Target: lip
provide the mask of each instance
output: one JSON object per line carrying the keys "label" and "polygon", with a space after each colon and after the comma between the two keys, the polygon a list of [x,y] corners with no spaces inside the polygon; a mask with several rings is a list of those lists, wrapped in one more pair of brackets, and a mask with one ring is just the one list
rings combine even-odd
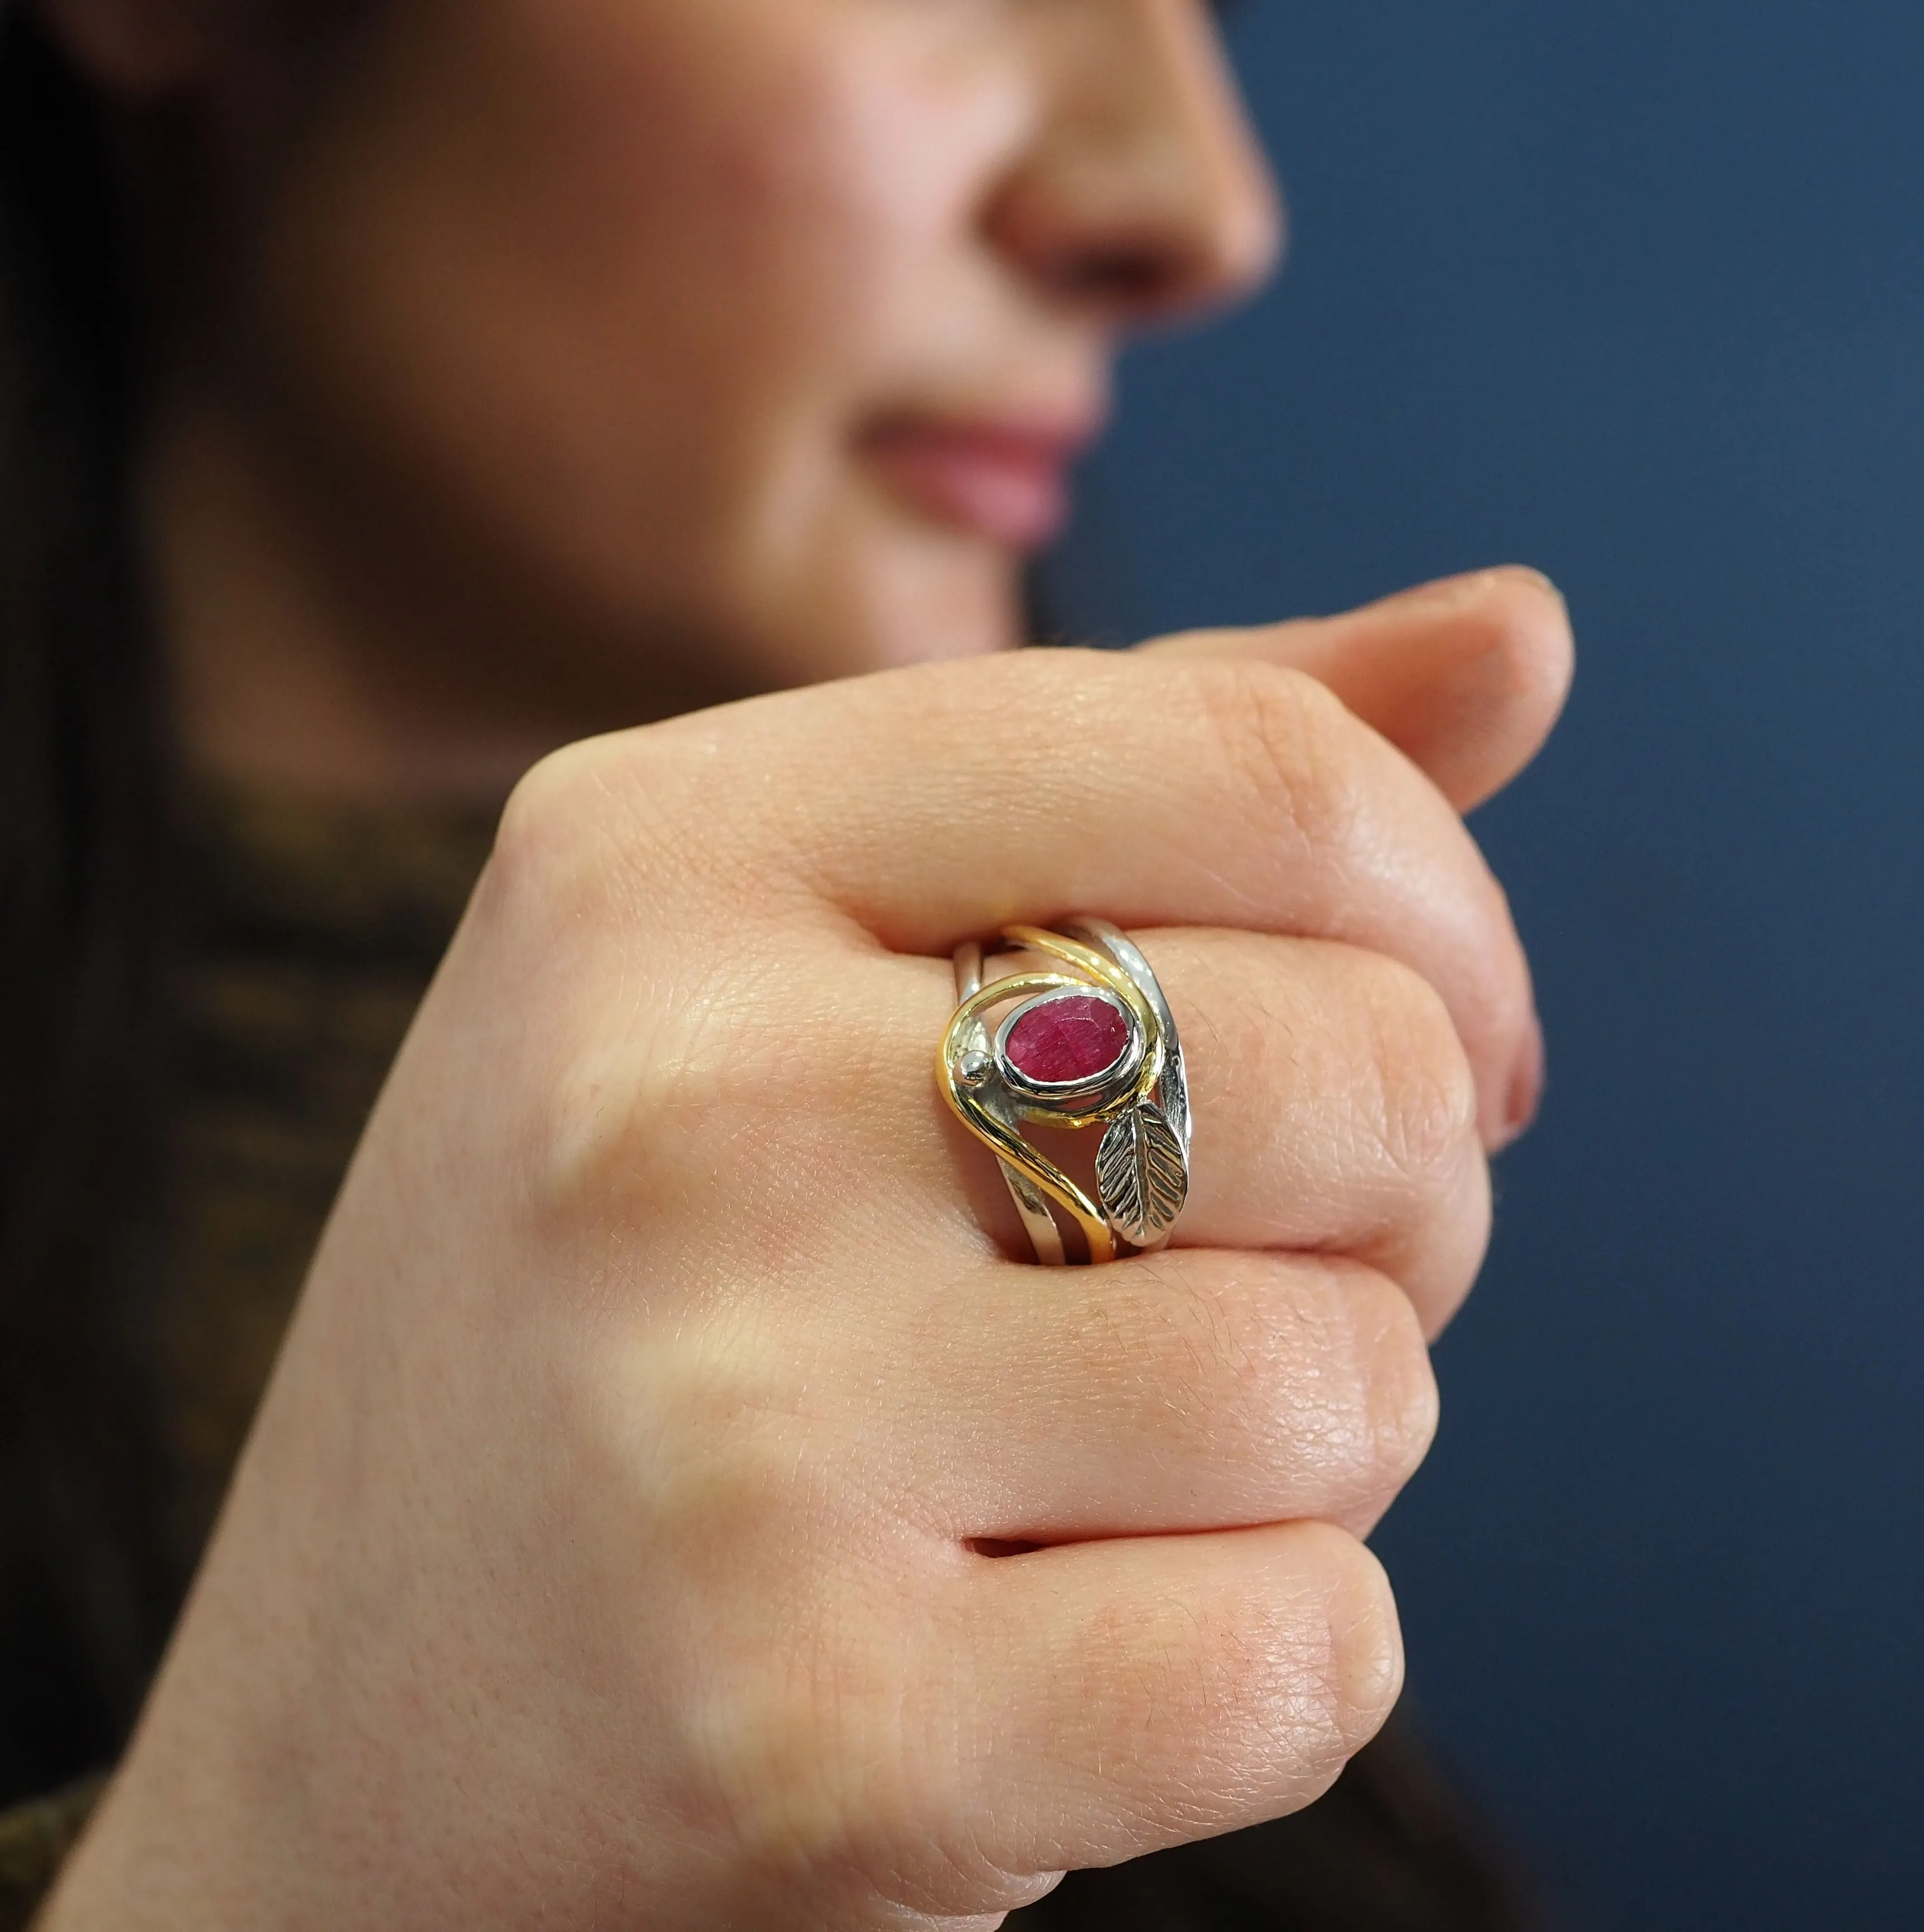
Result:
{"label": "lip", "polygon": [[904,416],[881,422],[860,436],[858,446],[863,456],[896,495],[926,518],[1024,554],[1040,550],[1060,535],[1073,507],[1068,470],[1094,440],[1100,425],[1088,416],[1055,420]]}

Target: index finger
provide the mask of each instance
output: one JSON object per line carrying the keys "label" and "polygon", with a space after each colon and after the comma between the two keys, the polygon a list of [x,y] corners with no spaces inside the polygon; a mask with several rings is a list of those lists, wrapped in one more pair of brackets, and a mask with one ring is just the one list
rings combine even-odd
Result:
{"label": "index finger", "polygon": [[728,707],[563,754],[590,761],[600,796],[628,804],[617,836],[704,827],[703,874],[738,880],[755,902],[806,896],[896,952],[934,955],[1007,923],[1096,913],[1128,927],[1214,926],[1340,940],[1397,958],[1430,981],[1446,1002],[1478,1078],[1481,1123],[1492,1143],[1508,1136],[1535,1034],[1528,973],[1503,896],[1451,804],[1417,768],[1309,676],[1256,658],[1052,650],[894,672]]}

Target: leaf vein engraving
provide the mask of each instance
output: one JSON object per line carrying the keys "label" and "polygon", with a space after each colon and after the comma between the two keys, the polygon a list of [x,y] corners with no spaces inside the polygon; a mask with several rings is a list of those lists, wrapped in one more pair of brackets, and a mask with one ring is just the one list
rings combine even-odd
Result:
{"label": "leaf vein engraving", "polygon": [[1100,1203],[1112,1228],[1139,1246],[1150,1245],[1169,1232],[1185,1203],[1187,1186],[1187,1162],[1178,1132],[1160,1111],[1145,1102],[1117,1117],[1105,1132],[1097,1158],[1097,1180]]}

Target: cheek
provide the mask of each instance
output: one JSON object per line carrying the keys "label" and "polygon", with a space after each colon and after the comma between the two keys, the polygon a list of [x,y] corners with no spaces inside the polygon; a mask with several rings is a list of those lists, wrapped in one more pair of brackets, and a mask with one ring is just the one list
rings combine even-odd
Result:
{"label": "cheek", "polygon": [[551,547],[573,578],[605,577],[624,601],[639,585],[713,598],[718,577],[749,578],[770,555],[803,552],[845,460],[852,416],[922,352],[917,330],[968,270],[971,211],[1008,110],[991,89],[961,88],[868,8],[821,0],[403,0],[362,87],[297,176],[277,241],[272,300],[332,418],[497,524]]}

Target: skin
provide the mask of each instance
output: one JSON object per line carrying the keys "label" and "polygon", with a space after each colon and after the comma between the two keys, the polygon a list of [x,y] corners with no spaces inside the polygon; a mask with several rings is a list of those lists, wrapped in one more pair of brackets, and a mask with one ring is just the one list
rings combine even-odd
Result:
{"label": "skin", "polygon": [[[1020,549],[1006,529],[932,512],[914,494],[918,434],[1011,427],[1073,449],[1100,429],[1122,331],[1232,301],[1266,274],[1278,247],[1276,201],[1199,0],[399,0],[367,23],[347,80],[301,87],[276,73],[273,32],[247,7],[221,40],[182,0],[61,0],[73,34],[136,92],[195,92],[218,177],[247,184],[221,220],[234,241],[216,290],[176,295],[185,342],[150,462],[155,519],[190,742],[217,764],[326,789],[504,790],[538,753],[569,737],[740,693],[913,660],[979,655],[1019,641]],[[160,20],[176,31],[151,48],[127,36]]]}
{"label": "skin", "polygon": [[[1329,622],[1172,640],[1129,656],[1008,652],[1024,535],[929,484],[930,441],[956,482],[955,420],[1094,411],[1121,330],[1234,296],[1274,254],[1274,201],[1191,0],[397,0],[344,61],[293,62],[282,22],[212,0],[50,0],[49,14],[122,110],[130,153],[185,106],[216,165],[214,268],[157,298],[180,316],[146,460],[147,526],[191,752],[215,771],[351,796],[485,796],[564,738],[658,716],[548,755],[515,786],[490,866],[356,1156],[206,1564],[130,1754],[46,1921],[73,1928],[988,1927],[1075,1868],[1258,1821],[1310,1802],[1382,1720],[1402,1674],[1393,1602],[1362,1538],[1421,1458],[1436,1412],[1425,1345],[1468,1291],[1489,1228],[1487,1155],[1528,1118],[1541,1064],[1523,951],[1460,815],[1526,763],[1555,718],[1570,666],[1561,602],[1527,572],[1463,579]],[[1162,975],[1193,1063],[1196,1185],[1174,1248],[1099,1270],[1036,1271],[990,1164],[939,1104],[930,1067],[960,939],[1088,908],[1130,926]]]}

